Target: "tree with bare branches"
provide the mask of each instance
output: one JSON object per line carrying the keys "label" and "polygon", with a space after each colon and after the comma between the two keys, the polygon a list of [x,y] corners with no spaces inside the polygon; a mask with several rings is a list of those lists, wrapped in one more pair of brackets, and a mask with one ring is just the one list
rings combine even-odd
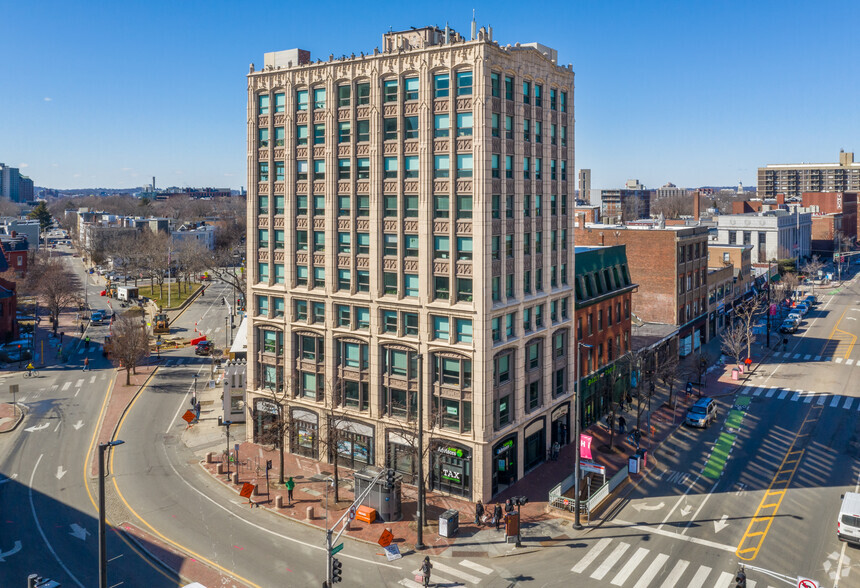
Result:
{"label": "tree with bare branches", "polygon": [[277,447],[279,454],[279,475],[278,484],[285,484],[284,473],[285,475],[285,439],[292,427],[291,419],[286,410],[287,401],[291,396],[291,386],[285,384],[282,390],[277,391],[271,387],[264,388],[264,391],[272,402],[277,406],[278,414],[277,422],[271,426],[266,437],[263,440],[264,443],[271,443]]}
{"label": "tree with bare branches", "polygon": [[825,266],[818,255],[814,255],[811,259],[806,262],[801,267],[801,271],[812,281],[812,293],[815,294],[815,281],[818,276],[818,272],[822,270]]}
{"label": "tree with bare branches", "polygon": [[746,336],[747,349],[746,347],[747,357],[751,357],[751,347],[753,339],[753,329],[755,322],[759,317],[766,304],[759,296],[755,295],[739,304],[735,305],[735,319],[743,326]]}
{"label": "tree with bare branches", "polygon": [[141,314],[130,311],[121,315],[114,322],[112,329],[112,356],[119,360],[121,365],[126,371],[126,385],[130,385],[130,375],[136,372],[136,368],[142,360],[149,356],[149,337]]}
{"label": "tree with bare branches", "polygon": [[659,362],[656,368],[656,376],[667,388],[669,392],[669,402],[671,405],[673,398],[674,388],[678,381],[680,365],[677,354],[669,353]]}
{"label": "tree with bare branches", "polygon": [[740,366],[742,356],[747,344],[746,330],[741,323],[734,323],[727,327],[720,336],[721,340],[721,350],[727,355],[733,358],[736,364]]}
{"label": "tree with bare branches", "polygon": [[28,277],[32,279],[33,286],[32,290],[48,311],[54,332],[56,332],[59,316],[67,307],[77,307],[78,296],[77,289],[69,286],[75,282],[75,277],[61,258],[38,255],[33,257],[33,264],[28,272]]}
{"label": "tree with bare branches", "polygon": [[[629,353],[617,359],[604,373],[602,380],[602,384],[604,399],[610,414],[610,423],[615,424],[617,417],[617,413],[623,400],[626,396],[627,391],[621,386],[629,376]],[[610,441],[609,445],[610,451],[612,451],[614,442],[614,426],[610,426]]]}

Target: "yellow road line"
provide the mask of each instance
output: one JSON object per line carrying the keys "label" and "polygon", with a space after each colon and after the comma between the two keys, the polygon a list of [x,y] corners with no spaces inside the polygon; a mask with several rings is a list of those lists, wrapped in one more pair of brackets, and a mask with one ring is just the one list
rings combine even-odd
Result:
{"label": "yellow road line", "polygon": [[[148,528],[154,534],[172,546],[202,561],[232,577],[254,588],[262,588],[248,579],[247,579],[182,545],[169,539],[157,530],[133,509],[120,491],[115,475],[113,479],[115,489],[120,499],[129,511]],[[118,424],[115,435],[118,437],[126,418],[149,384],[148,378],[141,390],[135,397],[123,415]],[[111,471],[113,471],[113,463],[114,453],[111,452],[110,460],[111,466]]]}
{"label": "yellow road line", "polygon": [[[111,386],[109,382],[104,398],[89,447],[85,456],[83,472],[84,486],[88,496],[97,514],[99,509],[97,502],[90,491],[88,474],[88,470],[91,466],[92,460],[92,454],[100,429],[110,394]],[[121,533],[116,534],[130,549],[152,568],[169,580],[177,586],[182,586],[183,583],[177,581],[166,573],[162,568],[154,563],[129,540]],[[109,519],[105,516],[106,523],[116,526]]]}
{"label": "yellow road line", "polygon": [[[858,337],[850,333],[843,330],[839,329],[841,322],[847,312],[847,308],[842,314],[839,319],[834,326],[833,329],[827,339],[830,340],[834,338],[834,336],[837,332],[846,335],[852,339],[850,344],[848,344],[848,349],[843,356],[844,358],[848,358],[855,345],[857,341]],[[837,344],[837,349],[843,341],[840,340]]]}
{"label": "yellow road line", "polygon": [[[754,560],[762,546],[793,477],[797,470],[806,449],[795,450],[794,448],[812,414],[814,407],[810,407],[779,467],[766,491],[758,507],[736,549],[736,555],[741,559],[748,561]],[[776,502],[766,502],[776,495],[780,495]],[[761,527],[763,523],[765,529],[753,531],[753,527]],[[773,489],[776,484],[785,488]],[[777,479],[787,474],[789,477],[779,480]],[[747,542],[751,543],[751,547],[744,547]],[[790,469],[785,466],[795,464]],[[763,513],[770,510],[770,514]],[[796,456],[796,459],[788,459]]]}

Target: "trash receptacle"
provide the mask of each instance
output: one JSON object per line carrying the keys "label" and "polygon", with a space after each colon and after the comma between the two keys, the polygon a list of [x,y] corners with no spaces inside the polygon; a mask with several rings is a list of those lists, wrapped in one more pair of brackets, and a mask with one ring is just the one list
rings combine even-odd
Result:
{"label": "trash receptacle", "polygon": [[737,368],[733,368],[732,371],[732,379],[734,380],[738,380],[739,378],[740,370]]}
{"label": "trash receptacle", "polygon": [[457,533],[459,525],[459,513],[457,510],[449,509],[442,513],[439,518],[439,536],[448,538],[452,537]]}
{"label": "trash receptacle", "polygon": [[641,467],[643,468],[647,466],[647,450],[643,448],[641,448],[636,451],[636,455],[640,457],[641,463]]}
{"label": "trash receptacle", "polygon": [[628,472],[631,474],[638,474],[640,469],[640,457],[637,453],[629,457],[628,468]]}

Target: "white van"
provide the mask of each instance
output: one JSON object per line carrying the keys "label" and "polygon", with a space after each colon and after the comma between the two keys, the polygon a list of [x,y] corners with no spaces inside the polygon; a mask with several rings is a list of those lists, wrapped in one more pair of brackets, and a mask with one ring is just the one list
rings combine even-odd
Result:
{"label": "white van", "polygon": [[856,544],[860,544],[860,493],[849,492],[842,495],[843,501],[839,513],[837,521],[837,535],[839,540],[842,541]]}

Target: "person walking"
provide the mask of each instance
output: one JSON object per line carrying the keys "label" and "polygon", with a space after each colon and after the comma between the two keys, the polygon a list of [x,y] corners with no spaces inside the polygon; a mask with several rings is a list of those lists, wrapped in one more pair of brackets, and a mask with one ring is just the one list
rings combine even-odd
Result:
{"label": "person walking", "polygon": [[637,450],[640,448],[641,434],[640,430],[638,428],[634,430],[632,434],[634,443]]}
{"label": "person walking", "polygon": [[511,499],[507,499],[505,503],[504,511],[506,515],[507,514],[513,511],[514,509]]}
{"label": "person walking", "polygon": [[288,502],[288,506],[292,506],[293,498],[293,492],[295,485],[295,481],[294,483],[293,477],[289,477],[285,485],[287,492]]}
{"label": "person walking", "polygon": [[83,322],[81,322],[80,327],[80,332],[83,336],[85,329]]}
{"label": "person walking", "polygon": [[551,458],[553,461],[557,461],[559,456],[560,450],[560,446],[558,442],[559,441],[557,441],[552,444],[551,453]]}
{"label": "person walking", "polygon": [[494,506],[493,515],[493,522],[496,530],[498,531],[503,515],[502,506],[498,503]]}
{"label": "person walking", "polygon": [[420,568],[421,574],[423,577],[423,584],[425,588],[430,585],[431,570],[433,566],[430,561],[429,556],[425,556]]}
{"label": "person walking", "polygon": [[89,336],[86,336],[84,340],[85,348],[86,349],[88,350],[90,345],[90,340]]}
{"label": "person walking", "polygon": [[482,526],[482,518],[484,514],[485,510],[481,500],[478,500],[475,509],[475,525],[479,527]]}
{"label": "person walking", "polygon": [[198,399],[198,401],[196,401],[194,406],[195,414],[195,420],[199,422],[201,410],[201,404]]}
{"label": "person walking", "polygon": [[84,364],[83,371],[89,371],[89,359],[88,357],[84,359]]}
{"label": "person walking", "polygon": [[618,434],[619,434],[623,435],[625,431],[626,427],[626,420],[623,415],[618,418]]}

